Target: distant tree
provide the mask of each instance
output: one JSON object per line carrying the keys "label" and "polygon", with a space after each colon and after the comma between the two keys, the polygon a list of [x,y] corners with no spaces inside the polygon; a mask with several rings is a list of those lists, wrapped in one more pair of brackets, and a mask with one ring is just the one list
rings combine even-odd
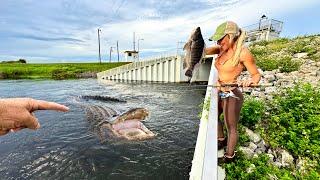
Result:
{"label": "distant tree", "polygon": [[19,59],[18,62],[20,63],[24,63],[24,64],[28,62],[24,59]]}

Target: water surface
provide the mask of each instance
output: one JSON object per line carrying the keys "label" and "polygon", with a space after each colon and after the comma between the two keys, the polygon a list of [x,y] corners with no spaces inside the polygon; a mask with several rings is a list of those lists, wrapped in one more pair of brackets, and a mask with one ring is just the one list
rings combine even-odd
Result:
{"label": "water surface", "polygon": [[[201,102],[205,92],[204,88],[189,87],[184,84],[117,83],[113,82],[103,83],[93,79],[85,80],[71,80],[59,81],[47,80],[43,81],[25,80],[12,80],[0,81],[0,97],[29,97],[62,103],[70,107],[70,112],[66,113],[47,111],[35,112],[41,124],[41,128],[37,131],[23,130],[18,133],[12,133],[0,137],[0,179],[113,179],[117,180],[136,179],[188,179],[198,128],[198,114],[200,110],[198,106]],[[146,107],[151,113],[144,125],[158,135],[153,139],[133,142],[108,136],[105,142],[101,142],[96,133],[86,120],[85,111],[74,101],[89,104],[96,104],[111,107],[121,112],[136,107]],[[108,102],[77,100],[78,95],[100,95],[116,97],[127,100],[127,103]]]}

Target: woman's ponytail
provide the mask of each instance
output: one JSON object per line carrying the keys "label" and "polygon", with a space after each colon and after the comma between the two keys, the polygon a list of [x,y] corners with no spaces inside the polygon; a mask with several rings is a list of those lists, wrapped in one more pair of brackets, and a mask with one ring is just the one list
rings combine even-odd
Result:
{"label": "woman's ponytail", "polygon": [[[239,57],[241,52],[244,41],[246,36],[246,32],[242,29],[239,29],[239,34],[236,41],[236,49],[231,62],[233,66],[235,66],[239,64],[240,57]],[[230,39],[230,40],[234,40],[235,36],[235,34],[231,34]]]}

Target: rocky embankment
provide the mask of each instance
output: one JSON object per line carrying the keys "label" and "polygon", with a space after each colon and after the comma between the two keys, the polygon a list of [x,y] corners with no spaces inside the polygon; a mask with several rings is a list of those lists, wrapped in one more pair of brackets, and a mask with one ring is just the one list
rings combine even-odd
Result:
{"label": "rocky embankment", "polygon": [[[272,94],[277,92],[284,88],[289,87],[293,87],[295,83],[309,83],[313,85],[319,85],[320,75],[320,61],[318,62],[308,59],[303,59],[307,55],[304,53],[299,53],[294,55],[294,59],[298,61],[302,62],[302,64],[298,71],[295,71],[287,73],[280,73],[279,69],[274,70],[270,71],[262,71],[260,68],[259,70],[262,76],[260,84],[267,85],[260,88],[244,88],[243,91],[252,96],[257,97],[263,99],[268,99],[272,98]],[[250,78],[249,72],[246,71],[241,74],[240,79],[244,80]]]}
{"label": "rocky embankment", "polygon": [[[269,163],[271,163],[276,166],[280,168],[283,167],[290,167],[294,166],[299,172],[305,172],[303,171],[307,168],[305,167],[311,167],[316,166],[315,162],[311,162],[304,158],[298,157],[300,158],[295,158],[287,151],[283,149],[279,148],[273,149],[262,139],[260,135],[247,128],[245,128],[245,133],[249,136],[250,142],[245,146],[241,146],[239,149],[248,157],[246,158],[251,158],[258,157],[259,154],[265,153],[270,159],[269,158]],[[250,168],[247,169],[248,174],[249,173],[255,168],[255,164],[251,164]]]}
{"label": "rocky embankment", "polygon": [[[320,74],[320,61],[314,61],[308,58],[307,53],[298,53],[293,55],[292,59],[303,63],[302,64],[299,69],[299,70],[287,73],[282,73],[278,70],[266,71],[259,70],[262,76],[260,84],[268,84],[269,86],[258,88],[246,88],[242,90],[252,96],[262,99],[271,99],[273,93],[276,93],[282,89],[286,87],[293,87],[295,83],[309,83],[315,86],[319,86]],[[248,158],[256,157],[262,153],[266,153],[270,158],[269,162],[280,168],[281,167],[290,167],[294,166],[298,170],[303,172],[306,166],[314,166],[308,161],[300,157],[299,158],[295,158],[287,151],[283,149],[273,149],[262,139],[260,135],[245,127],[245,133],[249,136],[250,142],[245,146],[241,146],[240,149]],[[248,72],[244,72],[240,78],[245,79],[251,78]],[[252,164],[250,168],[246,170],[249,172],[255,168],[253,164]]]}

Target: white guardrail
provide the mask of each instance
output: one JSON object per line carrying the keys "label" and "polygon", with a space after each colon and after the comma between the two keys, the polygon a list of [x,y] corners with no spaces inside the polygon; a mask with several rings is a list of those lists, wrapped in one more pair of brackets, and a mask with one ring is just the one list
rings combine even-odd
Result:
{"label": "white guardrail", "polygon": [[[217,164],[218,153],[217,144],[217,137],[218,115],[218,95],[217,88],[215,88],[208,86],[206,92],[202,114],[200,121],[199,129],[198,133],[196,146],[192,163],[192,167],[189,176],[190,174],[189,180],[213,180],[224,179],[224,172]],[[211,66],[210,74],[208,82],[208,85],[215,85],[218,79],[218,73],[215,67],[213,62]],[[209,104],[209,109],[207,108]]]}

